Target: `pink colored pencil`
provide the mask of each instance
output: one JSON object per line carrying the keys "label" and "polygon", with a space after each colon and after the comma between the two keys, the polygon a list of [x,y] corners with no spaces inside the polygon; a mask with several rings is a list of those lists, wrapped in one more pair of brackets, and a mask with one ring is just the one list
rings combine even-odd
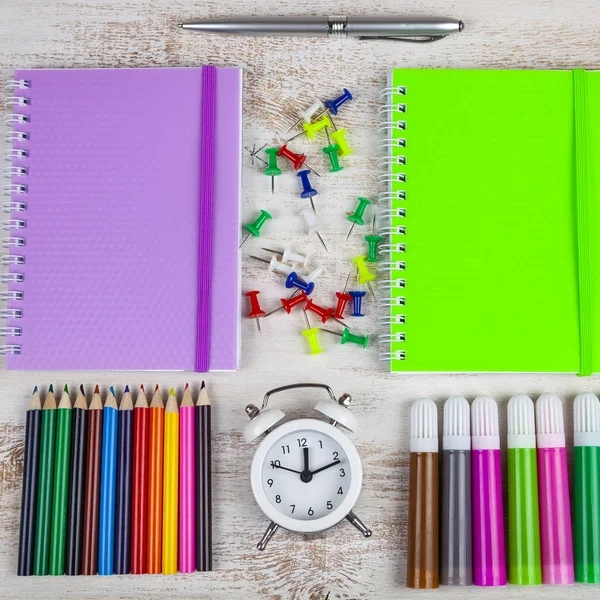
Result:
{"label": "pink colored pencil", "polygon": [[179,483],[180,487],[179,494],[179,572],[184,573],[194,572],[195,568],[195,439],[195,420],[193,400],[187,383],[180,408],[180,457],[179,464],[180,472]]}

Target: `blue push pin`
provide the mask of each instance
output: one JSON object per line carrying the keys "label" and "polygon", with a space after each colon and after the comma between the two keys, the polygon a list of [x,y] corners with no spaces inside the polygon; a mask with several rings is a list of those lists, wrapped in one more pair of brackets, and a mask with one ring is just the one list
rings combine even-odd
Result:
{"label": "blue push pin", "polygon": [[313,212],[317,213],[316,212],[313,200],[313,196],[317,195],[318,193],[311,185],[309,180],[309,176],[310,170],[306,169],[301,171],[297,173],[297,176],[300,177],[303,190],[301,193],[301,198],[309,198]]}
{"label": "blue push pin", "polygon": [[296,272],[291,272],[288,276],[285,283],[286,288],[290,288],[295,287],[300,290],[305,292],[307,296],[313,292],[314,288],[314,282],[307,282],[300,278]]}
{"label": "blue push pin", "polygon": [[339,108],[346,102],[353,99],[352,95],[347,88],[343,88],[343,93],[337,98],[333,100],[326,100],[324,104],[326,105],[330,113],[335,116],[339,113]]}
{"label": "blue push pin", "polygon": [[353,311],[351,316],[356,317],[362,317],[365,315],[361,313],[362,301],[363,297],[366,295],[366,291],[349,291],[349,295],[353,298]]}

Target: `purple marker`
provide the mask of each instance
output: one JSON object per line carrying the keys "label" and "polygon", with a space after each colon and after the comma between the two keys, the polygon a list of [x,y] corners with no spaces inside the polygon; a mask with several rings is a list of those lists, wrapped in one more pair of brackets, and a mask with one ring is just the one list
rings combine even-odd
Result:
{"label": "purple marker", "polygon": [[542,394],[535,404],[537,444],[538,481],[542,572],[543,584],[574,584],[574,570],[569,489],[562,404],[557,396],[550,394]]}
{"label": "purple marker", "polygon": [[500,458],[500,443],[497,405],[493,398],[486,396],[479,396],[472,404],[471,413],[472,441],[472,508],[473,520],[472,524],[473,538],[473,584],[479,586],[501,586],[506,584],[506,568],[503,515],[501,467]]}

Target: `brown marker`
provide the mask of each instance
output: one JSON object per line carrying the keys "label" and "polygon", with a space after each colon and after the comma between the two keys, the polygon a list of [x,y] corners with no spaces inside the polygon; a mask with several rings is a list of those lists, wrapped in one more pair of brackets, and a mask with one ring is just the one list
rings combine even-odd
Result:
{"label": "brown marker", "polygon": [[431,589],[439,587],[439,534],[438,501],[438,434],[437,407],[431,399],[422,399],[414,403],[411,410],[410,464],[409,499],[408,553],[407,562],[407,587],[419,589]]}

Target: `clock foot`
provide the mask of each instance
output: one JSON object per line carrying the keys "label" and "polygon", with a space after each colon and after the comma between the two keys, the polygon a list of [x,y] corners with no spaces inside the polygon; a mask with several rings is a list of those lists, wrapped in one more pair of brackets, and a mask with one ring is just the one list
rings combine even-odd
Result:
{"label": "clock foot", "polygon": [[366,538],[371,537],[372,531],[366,527],[364,523],[351,511],[350,511],[346,517],[350,523],[356,527]]}
{"label": "clock foot", "polygon": [[273,536],[275,534],[279,527],[275,522],[271,521],[265,532],[263,536],[257,545],[257,549],[261,551],[265,550],[268,543]]}

